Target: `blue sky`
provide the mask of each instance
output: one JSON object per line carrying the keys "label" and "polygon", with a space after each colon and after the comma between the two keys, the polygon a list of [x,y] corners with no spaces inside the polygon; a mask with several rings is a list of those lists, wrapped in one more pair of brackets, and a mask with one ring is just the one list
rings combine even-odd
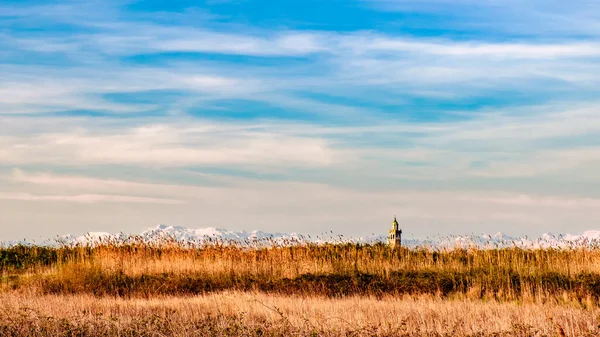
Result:
{"label": "blue sky", "polygon": [[480,233],[539,234],[545,232],[574,232],[597,228],[600,217],[600,184],[596,173],[600,167],[600,75],[600,6],[592,1],[413,1],[371,0],[343,1],[242,1],[211,0],[207,1],[0,1],[0,236],[1,240],[93,231],[137,232],[160,223],[198,227],[317,233],[330,230],[352,236],[384,231],[395,214],[409,235]]}

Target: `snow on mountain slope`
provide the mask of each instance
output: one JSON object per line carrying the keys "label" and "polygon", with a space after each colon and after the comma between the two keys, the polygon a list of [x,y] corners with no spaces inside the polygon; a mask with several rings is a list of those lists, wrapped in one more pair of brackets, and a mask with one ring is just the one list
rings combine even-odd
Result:
{"label": "snow on mountain slope", "polygon": [[[169,242],[175,242],[189,246],[197,246],[216,243],[229,244],[237,244],[253,246],[288,245],[303,243],[314,243],[318,244],[338,242],[368,243],[385,242],[386,237],[382,235],[373,235],[355,238],[347,238],[342,235],[336,235],[331,232],[318,235],[302,235],[295,233],[269,233],[257,230],[249,232],[245,231],[233,231],[209,227],[196,229],[177,226],[160,225],[155,228],[149,229],[138,235],[130,235],[122,233],[116,234],[101,232],[94,232],[81,236],[68,235],[46,240],[40,242],[26,241],[1,242],[0,246],[27,245],[50,246],[73,245],[93,245],[105,243],[114,243],[118,244],[136,242],[163,244]],[[569,234],[563,235],[554,235],[550,233],[546,233],[537,238],[519,237],[514,237],[499,233],[488,235],[439,236],[422,239],[403,238],[403,245],[410,248],[421,247],[436,249],[447,249],[476,247],[485,249],[509,247],[532,248],[563,248],[586,247],[600,247],[600,230],[591,230],[578,235]]]}
{"label": "snow on mountain slope", "polygon": [[147,230],[139,235],[146,242],[153,242],[166,239],[172,239],[178,242],[193,244],[203,244],[212,242],[237,243],[265,242],[271,240],[279,244],[283,244],[287,241],[305,241],[301,236],[295,233],[288,234],[284,233],[268,233],[256,230],[250,232],[242,231],[236,232],[223,229],[219,229],[210,227],[206,228],[195,229],[177,226],[172,226],[160,225],[156,228]]}

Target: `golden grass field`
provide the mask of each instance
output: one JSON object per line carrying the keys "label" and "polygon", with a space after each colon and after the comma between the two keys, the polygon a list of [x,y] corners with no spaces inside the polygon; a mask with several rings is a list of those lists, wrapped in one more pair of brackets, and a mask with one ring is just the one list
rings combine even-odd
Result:
{"label": "golden grass field", "polygon": [[0,296],[0,333],[4,336],[253,336],[562,336],[597,336],[600,332],[600,310],[566,305],[449,299],[444,299],[434,296],[391,296],[380,299],[368,296],[352,296],[341,298],[278,295],[250,292],[225,291],[212,294],[184,297],[159,296],[150,298],[95,297],[90,295],[44,295],[8,293]]}
{"label": "golden grass field", "polygon": [[301,244],[273,247],[221,244],[193,247],[169,242],[153,245],[135,242],[126,244],[108,243],[93,247],[13,247],[0,249],[0,336],[354,336],[600,336],[600,249],[585,247],[562,249],[529,250],[520,248],[435,250],[427,249],[392,249],[382,244]]}

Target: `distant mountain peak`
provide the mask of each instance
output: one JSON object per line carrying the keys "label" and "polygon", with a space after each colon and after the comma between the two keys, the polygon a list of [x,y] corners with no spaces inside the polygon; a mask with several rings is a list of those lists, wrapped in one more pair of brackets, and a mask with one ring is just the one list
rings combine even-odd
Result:
{"label": "distant mountain peak", "polygon": [[[234,231],[215,227],[193,228],[161,224],[136,235],[128,235],[123,233],[113,234],[102,232],[91,232],[81,236],[66,235],[40,242],[24,241],[3,242],[1,246],[26,245],[51,246],[70,245],[93,245],[105,243],[125,243],[129,242],[160,243],[166,240],[192,246],[217,243],[251,245],[285,245],[307,243],[313,243],[317,244],[346,242],[361,243],[368,243],[385,242],[387,238],[383,235],[373,235],[361,237],[349,238],[329,232],[317,235],[301,235],[297,233],[271,233],[258,230],[249,231]],[[437,249],[469,248],[474,247],[487,249],[492,248],[514,247],[529,248],[562,248],[585,247],[600,247],[600,230],[588,230],[579,235],[567,234],[558,236],[551,233],[544,233],[540,237],[532,239],[526,236],[514,237],[498,232],[492,235],[481,234],[477,235],[436,236],[425,239],[403,239],[402,244],[407,247],[421,247]]]}

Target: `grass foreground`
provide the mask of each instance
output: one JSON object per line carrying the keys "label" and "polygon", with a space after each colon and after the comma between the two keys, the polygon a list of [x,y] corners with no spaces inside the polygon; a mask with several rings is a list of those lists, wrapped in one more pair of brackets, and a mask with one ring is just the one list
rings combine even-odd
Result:
{"label": "grass foreground", "polygon": [[502,303],[495,301],[449,300],[427,295],[377,298],[353,295],[345,298],[303,297],[246,292],[221,292],[207,295],[184,297],[159,296],[147,299],[135,298],[96,297],[88,295],[47,295],[5,294],[0,296],[0,335],[5,336],[449,336],[599,336],[600,310],[543,304]]}
{"label": "grass foreground", "polygon": [[315,336],[600,336],[600,249],[585,247],[565,249],[459,249],[440,251],[425,249],[392,249],[382,244],[300,244],[281,246],[214,244],[196,247],[173,243],[147,244],[134,242],[56,248],[20,246],[0,249],[0,336],[238,336],[277,336],[284,335]]}

